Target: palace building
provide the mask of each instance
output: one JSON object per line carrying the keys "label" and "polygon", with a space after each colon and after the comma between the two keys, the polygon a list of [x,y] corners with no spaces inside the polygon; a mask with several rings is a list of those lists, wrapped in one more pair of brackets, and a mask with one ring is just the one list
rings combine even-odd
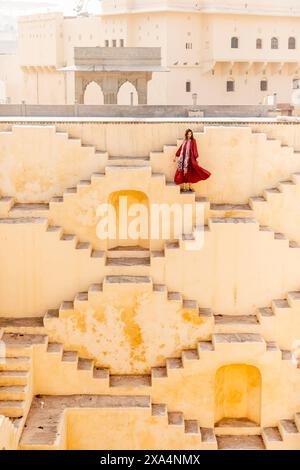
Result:
{"label": "palace building", "polygon": [[[147,103],[153,105],[188,104],[243,104],[254,105],[266,103],[275,93],[279,103],[298,103],[300,83],[300,8],[297,1],[250,0],[246,3],[242,0],[161,0],[102,0],[102,14],[66,17],[61,13],[47,13],[20,17],[18,23],[18,53],[0,54],[0,79],[6,83],[6,101],[17,104],[23,100],[29,104],[72,104],[79,99],[76,93],[76,48],[118,48],[130,49],[149,48],[150,57],[152,48],[158,48],[162,70],[152,72],[152,76],[147,78]],[[127,81],[116,79],[117,104],[136,104],[145,102],[138,97],[136,77],[130,73],[135,67],[129,52]],[[101,104],[111,102],[105,98],[107,91],[96,77],[91,75],[84,85],[84,104]],[[120,58],[110,76],[113,82],[122,68],[122,58]],[[105,62],[103,66],[112,64]]]}

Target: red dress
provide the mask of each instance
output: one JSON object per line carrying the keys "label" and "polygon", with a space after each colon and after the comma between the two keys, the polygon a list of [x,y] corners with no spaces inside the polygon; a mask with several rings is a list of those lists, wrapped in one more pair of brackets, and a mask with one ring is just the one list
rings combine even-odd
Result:
{"label": "red dress", "polygon": [[[189,156],[187,156],[187,149],[188,141],[186,140],[179,148],[176,153],[176,156],[179,157],[178,163],[178,167],[174,178],[174,182],[178,185],[184,183],[195,183],[199,181],[208,179],[212,175],[209,171],[199,166],[197,162],[198,155],[197,144],[195,139],[191,139],[190,143]],[[183,149],[182,155],[181,157],[181,152]]]}

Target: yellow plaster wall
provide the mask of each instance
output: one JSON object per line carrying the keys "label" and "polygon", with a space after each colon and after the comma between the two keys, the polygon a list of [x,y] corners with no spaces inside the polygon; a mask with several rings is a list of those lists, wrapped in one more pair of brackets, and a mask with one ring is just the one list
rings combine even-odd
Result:
{"label": "yellow plaster wall", "polygon": [[165,365],[166,358],[180,355],[183,348],[195,347],[196,341],[209,339],[211,328],[211,318],[200,317],[197,309],[192,310],[182,306],[182,302],[167,300],[166,292],[151,292],[147,286],[136,284],[112,284],[110,289],[96,295],[90,296],[90,300],[81,302],[76,301],[74,310],[61,310],[59,318],[45,320],[46,329],[52,341],[63,342],[67,349],[79,351],[80,355],[84,357],[92,357],[100,367],[109,367],[113,374],[126,374],[149,373],[152,367]]}
{"label": "yellow plaster wall", "polygon": [[178,449],[178,443],[181,442],[180,449],[197,449],[201,448],[201,439],[200,434],[196,435],[185,435],[183,426],[172,426],[168,425],[167,416],[161,417],[157,417],[151,416],[151,409],[147,408],[143,409],[117,409],[110,408],[106,409],[92,409],[88,410],[70,409],[67,412],[67,449],[70,450],[124,450],[129,449],[136,450],[159,449]]}
{"label": "yellow plaster wall", "polygon": [[12,196],[19,202],[49,202],[51,197],[61,195],[63,190],[78,183],[80,179],[88,178],[100,166],[93,147],[82,147],[79,139],[69,139],[66,133],[57,133],[55,126],[24,126],[13,126],[12,131],[0,132],[0,164],[1,168],[0,179],[0,196]]}
{"label": "yellow plaster wall", "polygon": [[267,230],[260,230],[258,223],[254,221],[247,222],[242,219],[227,221],[210,221],[209,225],[210,231],[205,231],[203,248],[197,251],[184,250],[184,242],[179,249],[166,250],[165,269],[165,283],[170,290],[180,291],[189,298],[196,299],[202,307],[211,307],[215,313],[232,315],[237,314],[241,315],[254,313],[258,307],[268,307],[274,298],[284,298],[289,290],[299,290],[299,261],[300,252],[299,248],[290,248],[288,239],[274,239],[274,232]]}
{"label": "yellow plaster wall", "polygon": [[25,221],[11,221],[1,220],[0,227],[0,255],[1,259],[0,282],[0,316],[5,317],[43,316],[49,308],[57,308],[63,300],[71,300],[79,292],[88,288],[90,284],[96,282],[100,276],[104,262],[102,258],[91,257],[90,250],[76,250],[76,240],[60,240],[62,231],[47,231],[47,221],[43,219]]}

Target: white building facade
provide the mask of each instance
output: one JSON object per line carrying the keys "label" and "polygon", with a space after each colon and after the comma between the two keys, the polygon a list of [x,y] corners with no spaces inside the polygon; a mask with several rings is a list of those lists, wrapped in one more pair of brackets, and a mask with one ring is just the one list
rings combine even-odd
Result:
{"label": "white building facade", "polygon": [[[18,85],[6,86],[10,103],[22,100],[32,104],[73,104],[75,99],[74,75],[70,72],[66,73],[60,70],[74,64],[74,47],[161,47],[162,66],[169,68],[169,72],[154,73],[148,87],[148,104],[159,105],[219,104],[224,105],[245,104],[254,105],[266,103],[269,96],[276,94],[278,103],[297,102],[300,83],[300,0],[275,1],[265,0],[258,1],[250,0],[246,3],[242,0],[217,1],[209,0],[102,0],[102,15],[69,17],[64,17],[62,13],[50,13],[20,17],[18,25],[18,54],[0,57],[0,76],[9,77],[8,68],[17,69]],[[86,90],[85,102],[89,104],[103,104],[102,89],[92,83]],[[131,104],[134,90],[131,84],[127,83],[120,88],[118,104]]]}

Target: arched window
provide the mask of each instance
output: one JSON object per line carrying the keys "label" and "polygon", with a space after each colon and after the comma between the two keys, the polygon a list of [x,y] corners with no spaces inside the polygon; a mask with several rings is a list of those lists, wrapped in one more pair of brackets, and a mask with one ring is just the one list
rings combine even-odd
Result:
{"label": "arched window", "polygon": [[296,49],[296,41],[295,37],[289,37],[288,42],[288,49]]}
{"label": "arched window", "polygon": [[279,42],[277,37],[272,37],[271,42],[271,49],[278,49],[279,47]]}
{"label": "arched window", "polygon": [[239,46],[239,41],[238,37],[232,37],[231,40],[231,48],[238,48]]}
{"label": "arched window", "polygon": [[298,78],[294,78],[293,81],[293,89],[300,89],[300,79]]}
{"label": "arched window", "polygon": [[261,38],[257,38],[256,41],[256,49],[262,49],[262,40]]}

